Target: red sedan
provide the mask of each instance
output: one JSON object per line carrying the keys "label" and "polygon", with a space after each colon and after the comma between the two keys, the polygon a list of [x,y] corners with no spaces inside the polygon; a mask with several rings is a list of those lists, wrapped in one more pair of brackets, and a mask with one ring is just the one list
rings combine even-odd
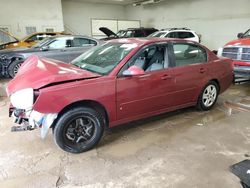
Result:
{"label": "red sedan", "polygon": [[33,56],[25,62],[16,76],[8,85],[7,90],[11,103],[10,113],[20,125],[12,127],[12,131],[31,130],[41,127],[41,135],[43,139],[51,128],[53,129],[54,139],[57,145],[66,152],[78,153],[86,151],[94,147],[99,141],[103,134],[104,127],[111,127],[128,122],[174,110],[191,106],[196,106],[201,110],[210,110],[216,102],[218,95],[223,92],[232,84],[233,76],[232,59],[220,59],[205,47],[195,42],[173,39],[153,39],[125,39],[113,40],[92,49],[81,55],[70,64],[44,59]]}

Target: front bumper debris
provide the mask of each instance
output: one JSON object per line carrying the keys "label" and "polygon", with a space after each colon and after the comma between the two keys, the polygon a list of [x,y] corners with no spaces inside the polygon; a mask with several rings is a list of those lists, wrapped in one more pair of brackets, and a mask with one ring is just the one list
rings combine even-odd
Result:
{"label": "front bumper debris", "polygon": [[33,127],[29,125],[24,123],[25,124],[23,124],[19,126],[12,126],[11,128],[11,132],[15,132],[28,131],[34,130],[34,128],[31,128]]}
{"label": "front bumper debris", "polygon": [[12,126],[11,130],[12,132],[23,131],[28,131],[33,130],[39,128],[41,129],[41,138],[44,139],[47,135],[49,131],[49,129],[52,125],[55,119],[57,118],[57,114],[55,113],[47,114],[43,114],[33,110],[27,111],[13,108],[12,106],[9,110],[9,114],[14,118],[14,123],[19,124],[16,126]]}

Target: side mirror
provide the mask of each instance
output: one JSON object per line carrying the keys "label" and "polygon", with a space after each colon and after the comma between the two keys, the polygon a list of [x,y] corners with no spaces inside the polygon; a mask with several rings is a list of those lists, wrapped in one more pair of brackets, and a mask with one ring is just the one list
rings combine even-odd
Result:
{"label": "side mirror", "polygon": [[144,75],[145,73],[143,69],[137,66],[134,65],[128,68],[128,69],[123,72],[123,76],[127,76],[127,77],[131,76],[135,76]]}
{"label": "side mirror", "polygon": [[42,49],[40,50],[44,51],[48,51],[49,47],[50,46],[44,46],[40,48]]}
{"label": "side mirror", "polygon": [[237,37],[240,38],[241,38],[245,35],[242,33],[238,33]]}

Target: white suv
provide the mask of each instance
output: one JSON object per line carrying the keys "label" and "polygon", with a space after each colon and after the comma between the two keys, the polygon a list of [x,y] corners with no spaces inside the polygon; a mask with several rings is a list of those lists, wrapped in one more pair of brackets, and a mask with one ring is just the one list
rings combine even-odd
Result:
{"label": "white suv", "polygon": [[158,31],[155,32],[148,36],[149,37],[169,38],[178,38],[188,40],[194,41],[200,43],[200,38],[198,34],[196,32],[186,28],[168,28],[170,29],[165,29]]}

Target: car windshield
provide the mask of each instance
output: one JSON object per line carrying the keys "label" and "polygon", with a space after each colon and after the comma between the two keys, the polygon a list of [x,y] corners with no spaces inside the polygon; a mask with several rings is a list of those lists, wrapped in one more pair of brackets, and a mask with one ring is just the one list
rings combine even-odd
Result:
{"label": "car windshield", "polygon": [[244,38],[247,37],[245,38],[250,37],[250,28],[248,31],[244,33],[243,38]]}
{"label": "car windshield", "polygon": [[42,40],[32,47],[35,48],[40,48],[48,43],[53,39],[51,38],[46,38]]}
{"label": "car windshield", "polygon": [[125,30],[121,30],[117,32],[119,33],[115,34],[119,37],[123,37],[126,33],[126,31]]}
{"label": "car windshield", "polygon": [[166,32],[155,32],[150,35],[147,37],[160,37],[161,38],[165,36]]}
{"label": "car windshield", "polygon": [[128,55],[128,53],[132,51],[137,45],[133,43],[126,44],[124,43],[106,43],[106,44],[99,46],[93,48],[83,54],[74,60],[73,59],[72,64],[85,70],[103,75],[106,75],[110,73],[122,59]]}
{"label": "car windshield", "polygon": [[0,45],[13,42],[18,42],[17,39],[8,34],[7,32],[0,30]]}
{"label": "car windshield", "polygon": [[116,35],[121,38],[123,37],[126,38],[133,37],[133,35],[134,31],[132,30],[120,30]]}

